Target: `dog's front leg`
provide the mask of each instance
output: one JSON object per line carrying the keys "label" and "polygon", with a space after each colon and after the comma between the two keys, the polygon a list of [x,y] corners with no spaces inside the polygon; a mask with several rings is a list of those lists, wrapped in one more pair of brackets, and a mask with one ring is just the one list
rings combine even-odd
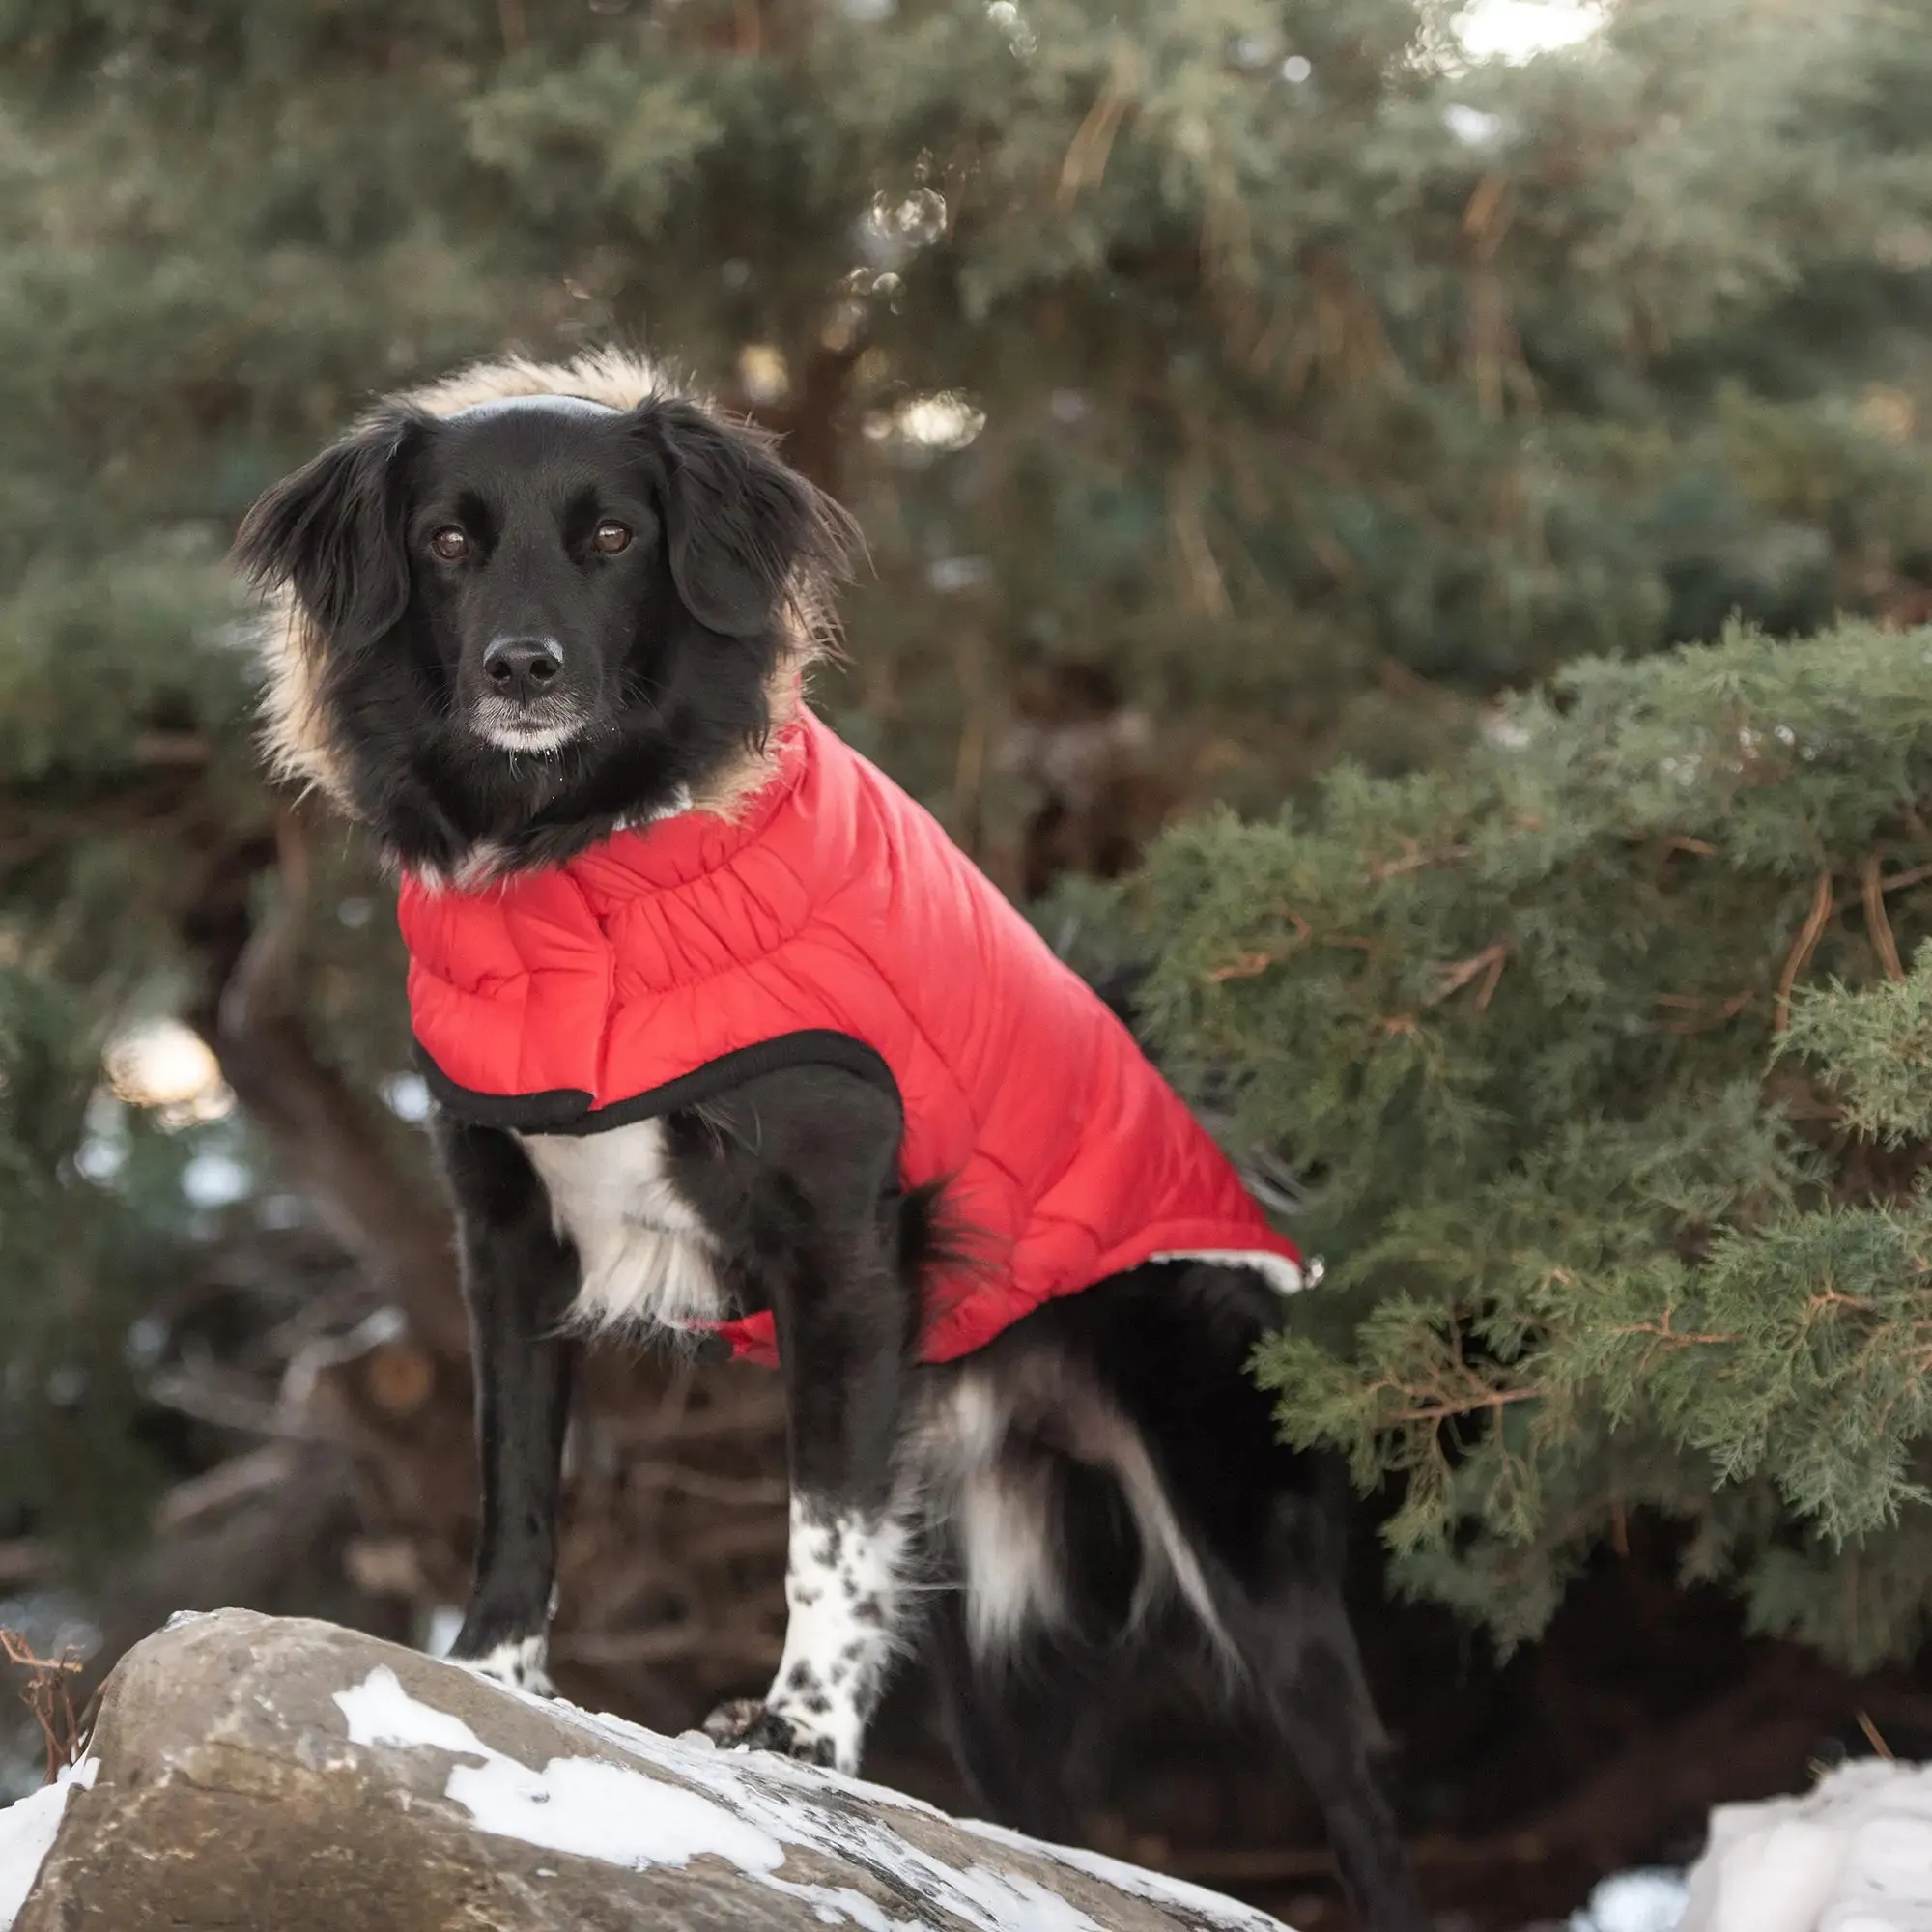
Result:
{"label": "dog's front leg", "polygon": [[821,1279],[800,1285],[799,1306],[779,1325],[787,1394],[791,1485],[786,1582],[787,1621],[783,1653],[765,1699],[725,1705],[705,1726],[720,1743],[772,1749],[852,1773],[858,1768],[866,1727],[878,1703],[899,1635],[908,1537],[905,1507],[896,1483],[904,1403],[901,1324],[886,1297]]}
{"label": "dog's front leg", "polygon": [[746,1205],[772,1301],[785,1383],[791,1496],[786,1581],[787,1628],[781,1659],[765,1698],[726,1704],[705,1726],[721,1744],[760,1747],[854,1772],[900,1634],[909,1532],[901,1483],[911,1360],[917,1328],[917,1285],[900,1278],[881,1200],[892,1174],[898,1130],[897,1108],[838,1073],[812,1079],[794,1074],[759,1084],[756,1129],[742,1136],[760,1155]]}
{"label": "dog's front leg", "polygon": [[470,1319],[482,1505],[470,1599],[451,1657],[510,1685],[548,1694],[547,1634],[554,1591],[560,1474],[577,1350],[556,1332],[578,1287],[575,1255],[554,1231],[546,1191],[526,1156],[511,1135],[439,1120],[436,1140],[457,1210],[464,1287]]}
{"label": "dog's front leg", "polygon": [[847,1498],[803,1495],[791,1508],[786,1579],[787,1628],[782,1657],[765,1699],[728,1702],[707,1720],[706,1732],[723,1745],[773,1750],[853,1774],[859,1767],[866,1730],[882,1693],[899,1634],[905,1532],[892,1508],[844,1507]]}

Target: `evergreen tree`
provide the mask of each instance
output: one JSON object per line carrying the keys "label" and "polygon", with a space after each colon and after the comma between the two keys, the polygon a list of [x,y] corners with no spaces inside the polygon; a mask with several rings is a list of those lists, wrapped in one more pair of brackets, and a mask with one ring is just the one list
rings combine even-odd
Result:
{"label": "evergreen tree", "polygon": [[1238,1069],[1221,1088],[1237,1138],[1276,1151],[1303,1173],[1305,1236],[1329,1269],[1262,1365],[1291,1439],[1344,1447],[1363,1482],[1392,1478],[1399,1505],[1386,1527],[1404,1585],[1453,1604],[1511,1642],[1539,1631],[1587,1553],[1646,1510],[1682,1523],[1685,1577],[1735,1579],[1759,1629],[1800,1635],[1858,1667],[1917,1648],[1932,1609],[1932,1383],[1926,1375],[1932,1226],[1923,1151],[1932,1121],[1931,636],[1851,630],[1783,646],[1747,634],[1634,665],[1577,664],[1545,696],[1508,704],[1492,741],[1457,764],[1402,781],[1333,771],[1314,810],[1257,827],[1215,816],[1167,835],[1137,885],[1156,963],[1140,997],[1176,1065]]}

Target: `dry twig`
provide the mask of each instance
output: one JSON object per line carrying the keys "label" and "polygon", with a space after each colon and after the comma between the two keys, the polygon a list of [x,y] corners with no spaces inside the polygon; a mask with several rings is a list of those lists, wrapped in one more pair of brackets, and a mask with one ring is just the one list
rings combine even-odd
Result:
{"label": "dry twig", "polygon": [[1481,977],[1483,983],[1476,1002],[1477,1011],[1486,1010],[1495,991],[1508,958],[1507,947],[1497,941],[1471,957],[1441,969],[1441,979],[1435,991],[1423,1004],[1434,1007]]}
{"label": "dry twig", "polygon": [[1861,895],[1869,933],[1889,980],[1903,980],[1906,975],[1884,903],[1886,886],[1882,876],[1879,857],[1875,854],[1867,856],[1861,872]]}
{"label": "dry twig", "polygon": [[1234,980],[1257,977],[1277,961],[1277,954],[1266,951],[1252,951],[1241,954],[1228,964],[1209,970],[1205,977],[1209,983],[1223,983]]}
{"label": "dry twig", "polygon": [[1833,912],[1832,874],[1828,867],[1820,874],[1812,907],[1786,960],[1780,979],[1775,1016],[1775,1031],[1781,1034],[1788,1025],[1790,1001],[1795,984],[1826,928]]}
{"label": "dry twig", "polygon": [[1056,189],[1055,207],[1064,213],[1082,194],[1100,185],[1116,136],[1134,97],[1135,64],[1132,49],[1123,45],[1116,50],[1109,75],[1066,150]]}
{"label": "dry twig", "polygon": [[46,1754],[46,1781],[51,1783],[73,1755],[79,1728],[68,1680],[82,1669],[81,1660],[68,1652],[55,1659],[40,1657],[23,1635],[0,1627],[0,1657],[30,1673],[20,1695],[42,1731]]}

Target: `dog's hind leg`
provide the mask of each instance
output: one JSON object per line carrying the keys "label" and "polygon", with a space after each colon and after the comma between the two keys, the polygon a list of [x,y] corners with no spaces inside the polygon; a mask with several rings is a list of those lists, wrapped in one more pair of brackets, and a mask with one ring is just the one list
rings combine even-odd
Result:
{"label": "dog's hind leg", "polygon": [[973,1643],[963,1590],[939,1592],[926,1618],[925,1644],[943,1732],[978,1816],[1051,1842],[1076,1843],[1081,1837],[1083,1801],[1095,1781],[1086,1747],[1099,1693],[1079,1660],[1044,1632],[1022,1634],[1008,1653],[990,1657]]}
{"label": "dog's hind leg", "polygon": [[1295,1552],[1306,1548],[1296,1506],[1285,1507],[1279,1562],[1224,1609],[1223,1625],[1234,1636],[1265,1714],[1293,1753],[1320,1804],[1345,1889],[1368,1932],[1425,1932],[1430,1923],[1410,1872],[1376,1762],[1385,1747],[1335,1572],[1303,1566]]}
{"label": "dog's hind leg", "polygon": [[482,1505],[470,1600],[451,1656],[505,1683],[548,1694],[547,1634],[554,1581],[560,1476],[577,1347],[556,1333],[579,1285],[575,1254],[554,1232],[546,1193],[526,1156],[509,1134],[438,1119],[437,1145],[458,1213],[463,1279],[470,1319]]}
{"label": "dog's hind leg", "polygon": [[1406,1859],[1379,1769],[1384,1743],[1342,1594],[1342,1531],[1333,1463],[1292,1451],[1278,1440],[1270,1401],[1247,1373],[1254,1346],[1280,1321],[1278,1298],[1247,1270],[1195,1264],[1143,1267],[1042,1311],[1038,1332],[1100,1388],[1156,1473],[1166,1511],[1147,1514],[1151,1527],[1178,1538],[1184,1549],[1173,1568],[1183,1603],[1196,1611],[1205,1591],[1210,1635],[1222,1660],[1230,1701],[1261,1717],[1293,1752],[1321,1806],[1345,1888],[1368,1932],[1424,1932],[1429,1923]]}
{"label": "dog's hind leg", "polygon": [[942,1564],[924,1633],[943,1726],[957,1766],[983,1816],[1042,1838],[1075,1842],[1102,1792],[1121,1676],[1134,1660],[1137,1612],[1148,1597],[1147,1529],[1138,1521],[1130,1486],[1146,1465],[1123,1472],[1107,1458],[1122,1433],[1085,1376],[1067,1377],[1057,1350],[1031,1344],[1032,1319],[987,1351],[932,1384],[922,1438],[927,1513]]}

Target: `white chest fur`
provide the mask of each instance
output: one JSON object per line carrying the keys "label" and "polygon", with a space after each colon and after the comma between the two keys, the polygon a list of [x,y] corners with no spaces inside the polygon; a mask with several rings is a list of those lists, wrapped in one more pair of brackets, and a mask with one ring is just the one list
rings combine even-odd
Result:
{"label": "white chest fur", "polygon": [[658,1121],[645,1121],[585,1136],[522,1135],[522,1143],[546,1188],[557,1231],[576,1244],[583,1279],[572,1313],[576,1321],[591,1328],[659,1324],[675,1327],[715,1319],[723,1312],[716,1275],[714,1243],[699,1217],[674,1188],[668,1173],[664,1128]]}

